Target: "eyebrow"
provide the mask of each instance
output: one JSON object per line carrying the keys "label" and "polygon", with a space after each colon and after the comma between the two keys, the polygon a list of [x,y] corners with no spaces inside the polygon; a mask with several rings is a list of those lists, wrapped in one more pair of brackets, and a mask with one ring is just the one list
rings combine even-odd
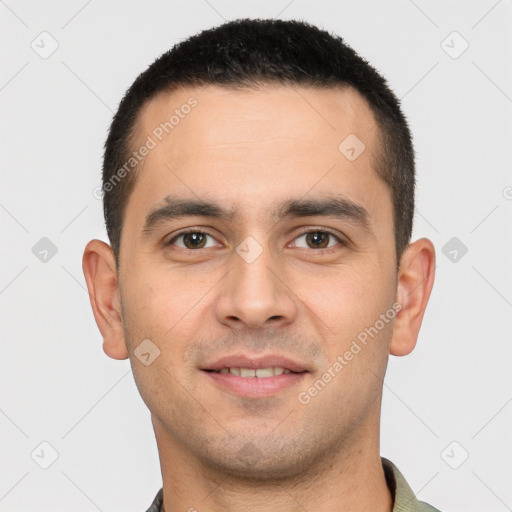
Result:
{"label": "eyebrow", "polygon": [[[287,218],[296,218],[312,216],[319,216],[332,217],[353,222],[368,232],[371,232],[370,225],[370,215],[364,207],[344,197],[336,196],[329,196],[315,199],[293,199],[285,202],[272,212],[272,218],[277,221]],[[232,221],[239,218],[239,213],[234,209],[227,209],[219,203],[191,198],[186,198],[166,196],[163,201],[165,204],[149,212],[145,219],[143,234],[148,235],[160,224],[164,222],[191,216],[200,216]]]}

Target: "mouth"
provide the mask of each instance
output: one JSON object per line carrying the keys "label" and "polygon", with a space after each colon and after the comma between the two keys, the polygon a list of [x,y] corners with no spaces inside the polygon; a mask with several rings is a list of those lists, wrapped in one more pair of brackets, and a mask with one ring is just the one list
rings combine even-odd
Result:
{"label": "mouth", "polygon": [[228,374],[239,376],[243,378],[267,378],[284,374],[297,373],[302,373],[300,372],[292,372],[290,369],[281,367],[252,368],[236,367],[224,367],[219,370],[204,370],[206,371],[225,375]]}
{"label": "mouth", "polygon": [[260,357],[245,355],[225,357],[205,366],[200,370],[219,388],[239,396],[259,398],[271,396],[285,389],[298,384],[309,371],[302,365],[287,358],[271,355]]}

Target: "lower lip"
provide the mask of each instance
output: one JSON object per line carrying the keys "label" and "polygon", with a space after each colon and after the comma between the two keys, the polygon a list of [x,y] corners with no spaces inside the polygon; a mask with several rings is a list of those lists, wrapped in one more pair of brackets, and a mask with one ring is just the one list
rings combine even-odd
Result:
{"label": "lower lip", "polygon": [[298,373],[282,374],[277,376],[261,378],[255,377],[242,377],[228,373],[224,374],[214,372],[202,371],[218,385],[241,396],[252,397],[263,397],[270,396],[284,389],[292,386],[300,382],[304,376],[306,372]]}

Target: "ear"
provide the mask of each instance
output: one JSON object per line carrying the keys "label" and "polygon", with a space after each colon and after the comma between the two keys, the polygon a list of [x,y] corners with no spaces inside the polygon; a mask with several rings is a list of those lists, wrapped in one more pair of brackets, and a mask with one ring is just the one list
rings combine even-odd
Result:
{"label": "ear", "polygon": [[82,262],[82,266],[96,323],[103,337],[103,350],[110,357],[114,359],[127,359],[129,355],[125,342],[121,311],[120,300],[115,260],[111,246],[99,240],[92,240],[85,246]]}
{"label": "ear", "polygon": [[395,318],[395,323],[390,348],[390,354],[397,356],[408,355],[415,347],[424,314],[434,282],[435,270],[435,249],[431,241],[425,238],[421,238],[407,247],[402,256],[398,273],[397,300],[402,307]]}

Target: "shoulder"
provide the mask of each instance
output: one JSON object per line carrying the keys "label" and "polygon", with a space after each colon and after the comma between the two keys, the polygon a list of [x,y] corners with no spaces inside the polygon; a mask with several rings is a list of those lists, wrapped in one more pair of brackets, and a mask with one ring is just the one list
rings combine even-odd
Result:
{"label": "shoulder", "polygon": [[163,501],[163,488],[161,488],[157,493],[152,503],[148,509],[144,512],[160,512],[161,510],[162,505]]}
{"label": "shoulder", "polygon": [[388,459],[381,457],[382,464],[388,486],[394,499],[394,504],[392,512],[440,512],[438,509],[427,503],[418,500],[404,477],[395,465]]}

